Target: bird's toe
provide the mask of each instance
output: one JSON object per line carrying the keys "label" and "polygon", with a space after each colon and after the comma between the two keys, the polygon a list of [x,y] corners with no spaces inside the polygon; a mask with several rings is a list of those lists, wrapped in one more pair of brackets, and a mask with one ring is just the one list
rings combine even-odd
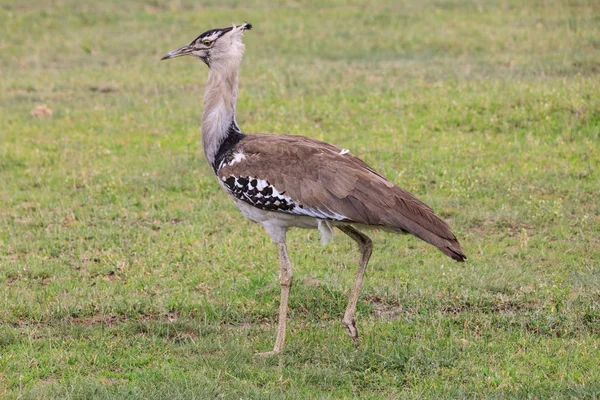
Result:
{"label": "bird's toe", "polygon": [[278,351],[272,350],[274,351],[260,352],[255,354],[256,356],[261,357],[270,357],[282,354],[282,351]]}

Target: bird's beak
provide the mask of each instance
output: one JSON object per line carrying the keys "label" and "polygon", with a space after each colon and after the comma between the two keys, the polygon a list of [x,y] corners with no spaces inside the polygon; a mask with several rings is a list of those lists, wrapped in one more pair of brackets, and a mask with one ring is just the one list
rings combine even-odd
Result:
{"label": "bird's beak", "polygon": [[160,59],[163,60],[179,57],[182,56],[190,55],[192,53],[193,49],[190,45],[191,44],[189,44],[180,48],[167,53]]}

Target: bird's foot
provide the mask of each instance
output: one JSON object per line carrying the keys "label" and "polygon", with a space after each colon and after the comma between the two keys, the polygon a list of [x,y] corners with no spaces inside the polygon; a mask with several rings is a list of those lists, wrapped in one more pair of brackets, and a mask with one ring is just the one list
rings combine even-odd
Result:
{"label": "bird's foot", "polygon": [[256,356],[263,357],[265,358],[274,356],[282,354],[282,351],[280,350],[275,350],[271,351],[263,352],[256,353]]}
{"label": "bird's foot", "polygon": [[358,348],[359,344],[359,338],[358,331],[356,327],[356,323],[354,318],[353,318],[349,320],[344,320],[343,323],[345,326],[347,330],[350,337],[353,341],[355,348]]}

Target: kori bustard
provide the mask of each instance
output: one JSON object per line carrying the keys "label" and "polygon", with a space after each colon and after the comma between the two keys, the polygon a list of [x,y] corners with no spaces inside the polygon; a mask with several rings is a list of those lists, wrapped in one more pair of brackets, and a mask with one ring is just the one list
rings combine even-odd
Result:
{"label": "kori bustard", "polygon": [[205,155],[219,182],[246,218],[262,224],[277,247],[279,256],[281,293],[278,327],[273,351],[262,354],[279,354],[284,348],[288,302],[293,273],[286,246],[286,231],[291,227],[319,229],[324,243],[333,238],[333,229],[337,228],[356,241],[360,250],[360,259],[356,276],[343,319],[343,323],[355,345],[359,344],[355,318],[355,311],[362,281],[373,248],[371,239],[356,228],[368,226],[398,233],[409,233],[436,247],[446,255],[457,261],[464,261],[466,257],[461,246],[447,224],[434,214],[432,209],[408,192],[390,182],[346,149],[306,137],[289,135],[245,134],[240,130],[235,117],[238,88],[238,73],[244,50],[242,39],[244,31],[252,28],[250,23],[206,31],[188,44],[164,55],[162,60],[183,56],[196,56],[210,68],[206,85],[202,121],[202,142]]}

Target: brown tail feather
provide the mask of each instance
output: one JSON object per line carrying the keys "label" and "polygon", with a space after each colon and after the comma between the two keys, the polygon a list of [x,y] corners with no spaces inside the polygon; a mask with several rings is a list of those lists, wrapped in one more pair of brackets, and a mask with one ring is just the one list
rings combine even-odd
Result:
{"label": "brown tail feather", "polygon": [[411,233],[426,242],[436,247],[443,253],[449,257],[459,262],[464,262],[467,258],[464,251],[459,243],[456,239],[445,239],[438,236],[431,232],[427,231],[423,232],[424,231],[414,231],[409,233]]}
{"label": "brown tail feather", "polygon": [[[446,223],[431,211],[427,215],[427,221],[430,224],[421,224],[415,221],[408,219],[404,219],[396,225],[404,231],[414,235],[424,241],[436,247],[446,255],[459,262],[464,262],[467,258],[460,244]],[[423,219],[419,222],[423,223]]]}
{"label": "brown tail feather", "polygon": [[458,242],[456,242],[451,244],[451,246],[442,247],[438,247],[444,254],[459,262],[463,262],[468,259],[467,258],[462,249],[462,248]]}

